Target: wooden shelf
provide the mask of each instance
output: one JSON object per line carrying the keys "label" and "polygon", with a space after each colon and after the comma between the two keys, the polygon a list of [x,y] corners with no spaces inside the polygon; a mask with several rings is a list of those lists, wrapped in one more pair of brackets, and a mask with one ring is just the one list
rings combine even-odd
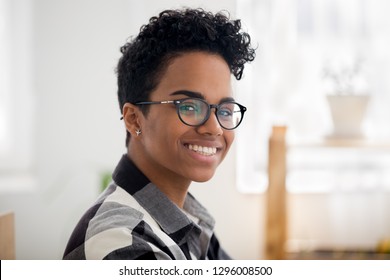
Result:
{"label": "wooden shelf", "polygon": [[[350,171],[359,173],[359,190],[370,190],[366,185],[372,185],[372,173],[377,169],[385,175],[389,167],[390,147],[390,140],[328,138],[304,141],[292,141],[286,138],[286,127],[273,127],[269,140],[268,155],[268,176],[267,205],[265,249],[265,255],[267,259],[390,259],[390,254],[380,254],[374,251],[366,250],[341,250],[333,249],[315,250],[307,252],[285,252],[285,245],[288,234],[286,225],[288,217],[286,210],[286,176],[288,171],[290,180],[295,169],[308,169],[309,172],[326,170],[332,172],[338,171],[337,176],[348,176]],[[321,184],[328,184],[322,177],[320,184],[315,189],[310,190],[314,192],[330,191],[336,187],[331,185],[327,190]],[[384,185],[380,190],[386,190],[388,181],[387,177],[383,177]],[[343,190],[356,190],[347,184]],[[287,159],[295,158],[295,165],[291,166],[291,162]],[[305,192],[309,189],[304,187],[299,190]],[[293,154],[292,151],[297,151],[299,156]],[[362,171],[368,169],[368,175]],[[318,171],[314,177],[318,180]],[[336,184],[332,180],[329,184]],[[326,157],[318,160],[322,156]],[[308,178],[307,173],[304,178]],[[378,157],[381,161],[377,162]],[[370,180],[361,180],[366,178]]]}
{"label": "wooden shelf", "polygon": [[298,141],[297,140],[293,140],[288,143],[287,146],[293,148],[360,148],[381,149],[390,151],[390,140],[380,140],[360,138],[354,138],[350,139],[346,138],[339,138],[325,137],[321,139],[314,139]]}
{"label": "wooden shelf", "polygon": [[353,250],[349,249],[350,250],[330,249],[317,249],[319,250],[296,252],[292,252],[286,253],[286,258],[292,260],[390,260],[390,254],[383,253],[379,253],[373,250],[363,250],[357,249]]}

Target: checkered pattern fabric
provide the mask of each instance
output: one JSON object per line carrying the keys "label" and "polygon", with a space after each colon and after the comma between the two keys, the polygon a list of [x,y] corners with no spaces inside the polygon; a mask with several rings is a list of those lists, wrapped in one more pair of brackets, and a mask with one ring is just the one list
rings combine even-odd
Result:
{"label": "checkered pattern fabric", "polygon": [[126,155],[124,154],[113,174],[113,181],[102,194],[95,203],[83,216],[72,233],[64,254],[64,259],[173,259],[177,260],[196,259],[229,259],[229,257],[219,245],[218,241],[213,232],[214,221],[207,211],[192,195],[188,194],[182,210],[173,203],[154,185],[143,175]]}

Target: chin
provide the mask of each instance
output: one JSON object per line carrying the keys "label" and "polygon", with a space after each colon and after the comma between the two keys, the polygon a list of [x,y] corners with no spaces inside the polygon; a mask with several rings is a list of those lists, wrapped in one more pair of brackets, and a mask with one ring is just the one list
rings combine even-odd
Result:
{"label": "chin", "polygon": [[208,175],[203,174],[198,176],[194,175],[191,176],[191,180],[195,182],[202,183],[209,181],[214,176],[214,172],[211,174],[206,174]]}

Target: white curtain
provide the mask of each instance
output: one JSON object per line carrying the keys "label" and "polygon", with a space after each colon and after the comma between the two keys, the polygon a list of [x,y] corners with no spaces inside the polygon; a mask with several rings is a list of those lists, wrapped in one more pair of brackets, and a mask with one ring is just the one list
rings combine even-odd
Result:
{"label": "white curtain", "polygon": [[347,68],[359,62],[361,66],[359,74],[361,87],[370,94],[371,98],[364,125],[364,131],[367,138],[386,139],[390,137],[390,109],[390,81],[388,77],[390,68],[390,54],[388,50],[390,43],[390,2],[382,0],[240,0],[238,4],[238,16],[258,46],[256,61],[244,71],[244,79],[237,84],[237,99],[249,108],[243,124],[239,129],[237,140],[237,182],[240,190],[244,192],[255,192],[264,191],[267,185],[266,175],[267,141],[271,126],[277,124],[284,124],[288,126],[288,138],[297,141],[326,137],[331,131],[332,124],[326,98],[329,89],[323,76],[324,70],[329,64]]}

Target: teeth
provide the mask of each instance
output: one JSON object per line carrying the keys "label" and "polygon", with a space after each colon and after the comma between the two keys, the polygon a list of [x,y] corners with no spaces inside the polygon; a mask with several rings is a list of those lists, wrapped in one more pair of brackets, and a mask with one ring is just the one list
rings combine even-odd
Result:
{"label": "teeth", "polygon": [[206,147],[195,145],[189,144],[188,147],[189,149],[194,151],[200,154],[208,156],[216,154],[217,150],[217,148],[213,147]]}

